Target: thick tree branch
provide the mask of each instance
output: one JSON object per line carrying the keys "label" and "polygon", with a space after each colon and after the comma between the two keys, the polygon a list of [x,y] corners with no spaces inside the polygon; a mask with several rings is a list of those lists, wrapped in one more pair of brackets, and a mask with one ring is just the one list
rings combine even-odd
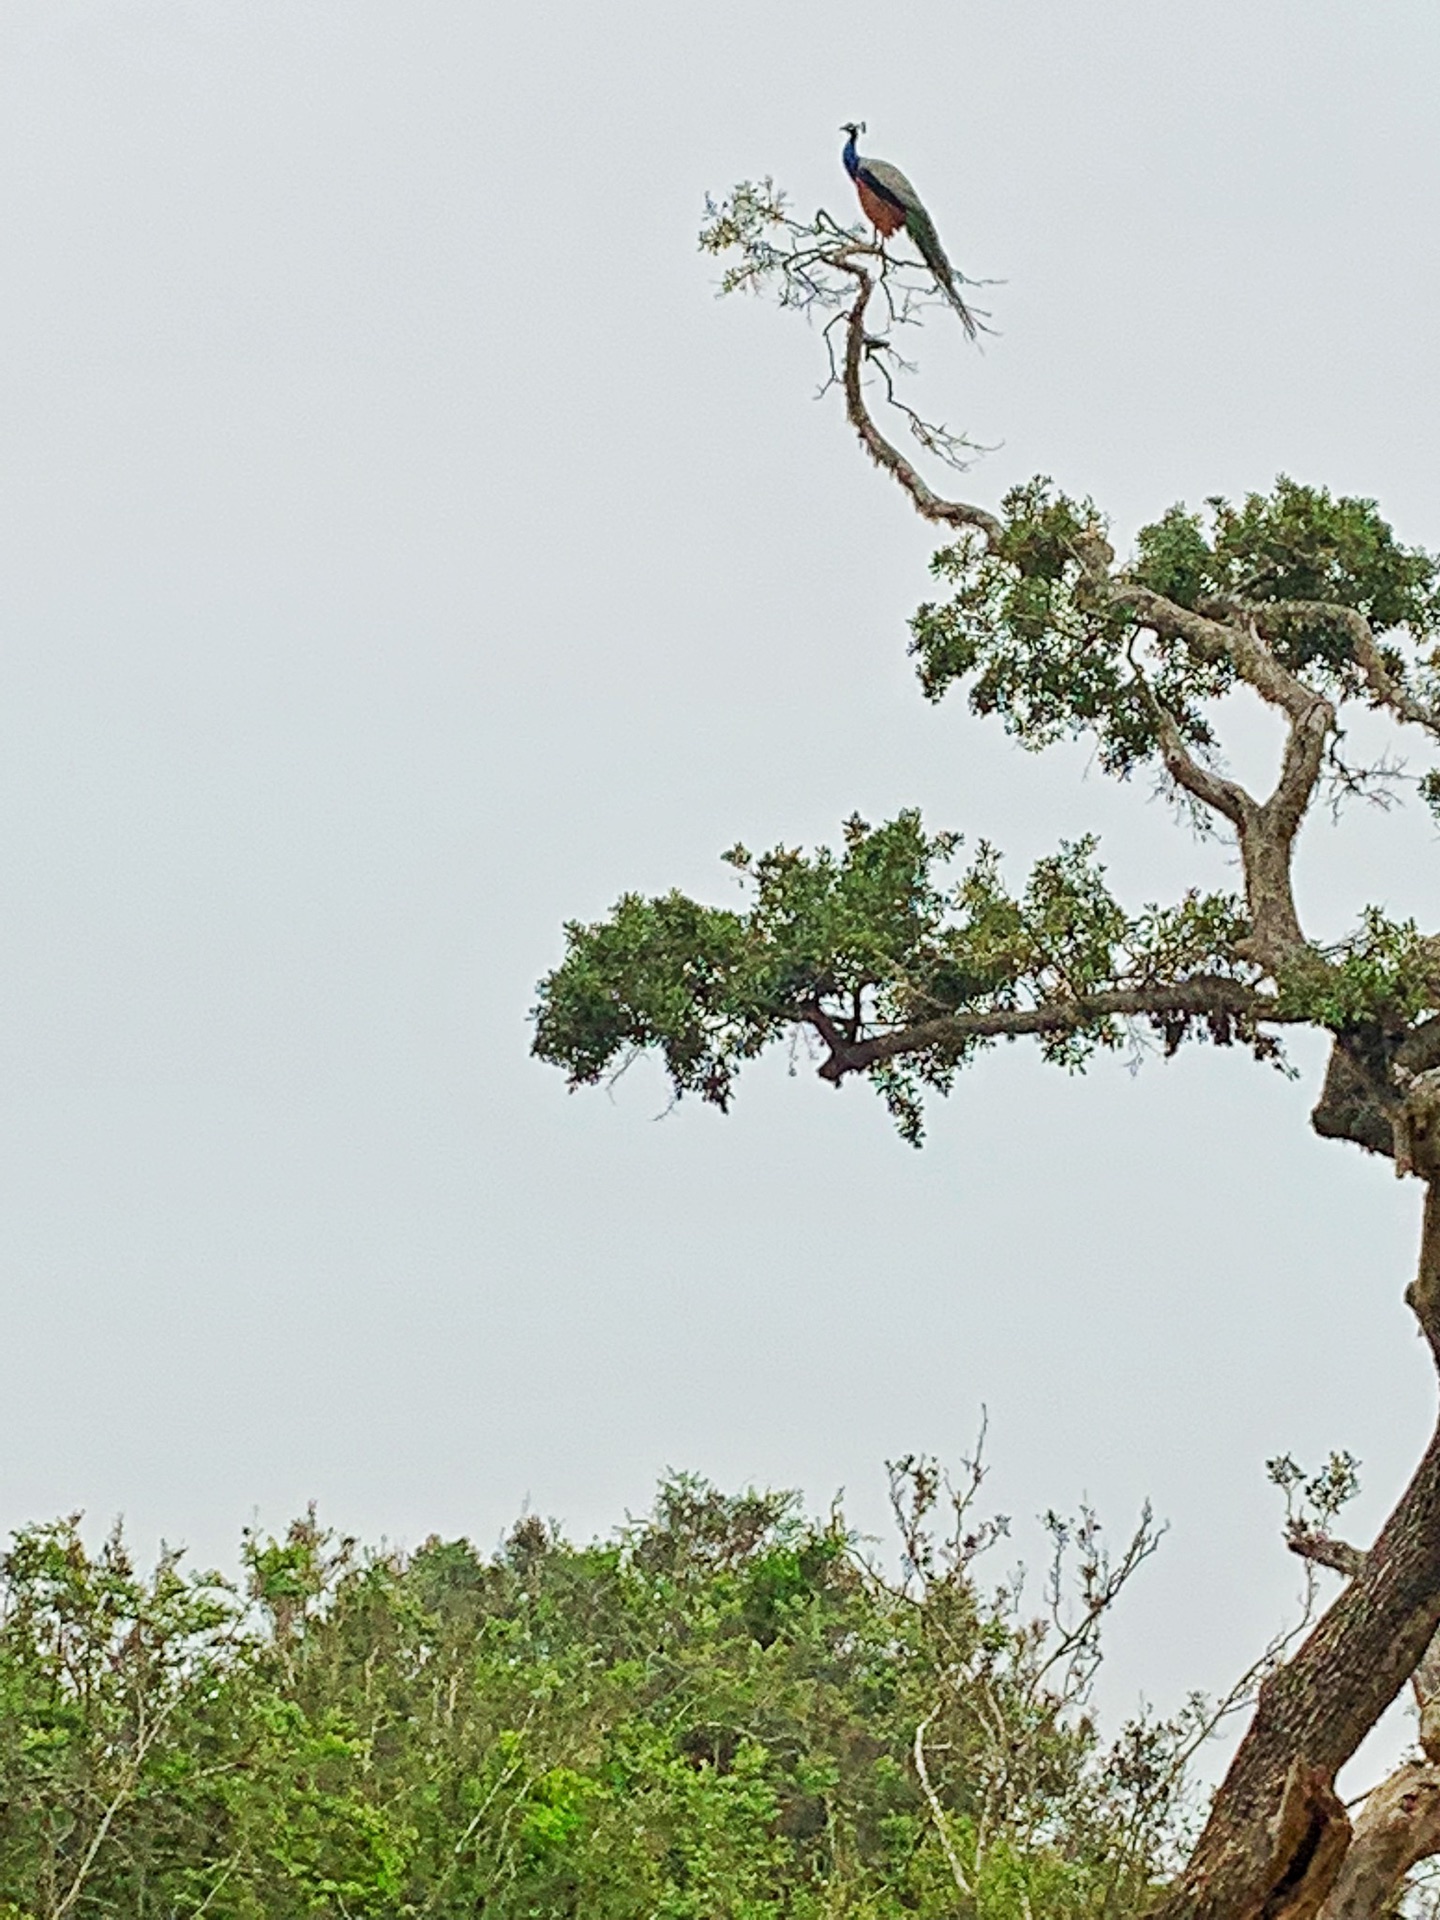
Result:
{"label": "thick tree branch", "polygon": [[[1365,1920],[1389,1910],[1407,1874],[1422,1860],[1440,1852],[1440,1680],[1440,1633],[1436,1630],[1411,1679],[1420,1715],[1420,1739],[1426,1761],[1407,1761],[1367,1796],[1336,1878],[1319,1911],[1316,1920]],[[1296,1529],[1286,1539],[1291,1551],[1353,1579],[1363,1571],[1368,1556],[1360,1549],[1317,1531]]]}
{"label": "thick tree branch", "polygon": [[[1431,1639],[1412,1676],[1412,1685],[1420,1718],[1420,1742],[1428,1760],[1440,1762],[1440,1629]],[[1291,1551],[1318,1564],[1324,1565],[1353,1580],[1364,1570],[1368,1557],[1364,1551],[1317,1531],[1297,1528],[1287,1533],[1287,1544]]]}
{"label": "thick tree branch", "polygon": [[1313,689],[1277,659],[1256,628],[1252,610],[1237,603],[1217,599],[1204,602],[1199,609],[1188,608],[1122,575],[1110,583],[1112,598],[1132,609],[1139,621],[1164,637],[1184,639],[1201,657],[1213,660],[1228,657],[1239,676],[1265,700],[1299,722],[1306,718],[1318,697]]}
{"label": "thick tree branch", "polygon": [[1406,1291],[1405,1299],[1417,1318],[1439,1367],[1440,1363],[1440,1186],[1433,1179],[1427,1187],[1421,1238],[1421,1250],[1415,1278]]}
{"label": "thick tree branch", "polygon": [[1321,1096],[1310,1116],[1313,1130],[1323,1138],[1348,1140],[1371,1152],[1394,1158],[1394,1130],[1391,1116],[1394,1100],[1385,1079],[1369,1069],[1348,1039],[1337,1037],[1332,1046]]}
{"label": "thick tree branch", "polygon": [[1262,809],[1266,831],[1289,848],[1311,800],[1321,772],[1326,744],[1337,723],[1334,705],[1322,695],[1307,690],[1307,699],[1295,710],[1288,701],[1285,707],[1291,722],[1277,785]]}
{"label": "thick tree branch", "polygon": [[[1100,533],[1076,550],[1090,587],[1162,637],[1182,640],[1205,660],[1228,659],[1239,676],[1288,718],[1289,729],[1278,782],[1268,800],[1259,804],[1243,787],[1203,766],[1186,747],[1172,717],[1159,709],[1161,751],[1168,771],[1179,785],[1234,826],[1241,842],[1257,960],[1275,969],[1306,945],[1294,902],[1290,871],[1294,837],[1318,783],[1326,744],[1337,722],[1333,705],[1284,665],[1264,641],[1249,609],[1218,600],[1197,611],[1113,571],[1113,552]],[[1001,520],[980,506],[941,498],[879,429],[865,402],[862,377],[871,343],[866,316],[877,284],[875,275],[858,259],[837,253],[834,263],[855,279],[858,292],[846,313],[843,382],[847,416],[873,461],[902,487],[921,516],[935,523],[978,529],[992,546],[1005,531]]]}
{"label": "thick tree branch", "polygon": [[1396,1064],[1417,1075],[1440,1066],[1440,1016],[1433,1016],[1415,1026],[1401,1042],[1395,1052]]}
{"label": "thick tree branch", "polygon": [[1172,779],[1202,803],[1228,820],[1242,833],[1247,821],[1258,814],[1258,805],[1241,785],[1208,769],[1190,753],[1171,714],[1156,702],[1156,719],[1164,763]]}
{"label": "thick tree branch", "polygon": [[[1111,595],[1160,636],[1182,639],[1206,659],[1228,657],[1238,675],[1289,721],[1277,785],[1264,803],[1257,803],[1244,789],[1209,772],[1187,752],[1172,720],[1160,730],[1166,767],[1181,785],[1237,826],[1254,934],[1252,949],[1263,965],[1275,970],[1306,945],[1294,901],[1291,871],[1294,838],[1319,781],[1326,744],[1337,723],[1334,705],[1277,660],[1249,616],[1225,619],[1183,607],[1153,591],[1123,579],[1111,585]],[[1214,611],[1231,611],[1227,602],[1209,603]]]}
{"label": "thick tree branch", "polygon": [[1204,1018],[1285,1023],[1294,1018],[1278,1010],[1274,998],[1226,975],[1205,975],[1182,981],[1122,988],[1036,1006],[959,1012],[851,1042],[818,1005],[806,1006],[801,1015],[823,1039],[830,1055],[819,1070],[821,1077],[838,1084],[847,1074],[859,1072],[893,1059],[935,1048],[958,1047],[971,1040],[1072,1033],[1112,1017]]}
{"label": "thick tree branch", "polygon": [[1251,610],[1253,617],[1267,624],[1319,618],[1344,627],[1350,636],[1355,661],[1376,703],[1389,709],[1399,720],[1418,726],[1440,739],[1440,706],[1417,698],[1395,677],[1376,644],[1369,621],[1355,608],[1327,602],[1291,601],[1263,603]]}
{"label": "thick tree branch", "polygon": [[1336,1879],[1315,1920],[1375,1920],[1375,1916],[1393,1911],[1392,1902],[1411,1868],[1440,1850],[1440,1767],[1414,1760],[1402,1766],[1371,1792],[1358,1819]]}
{"label": "thick tree branch", "polygon": [[1440,1764],[1440,1632],[1432,1638],[1413,1678],[1413,1685],[1420,1717],[1419,1730],[1420,1743],[1426,1759]]}
{"label": "thick tree branch", "polygon": [[[865,326],[873,295],[890,298],[883,267],[835,253],[829,264],[853,282],[830,300],[846,344],[840,373],[848,418],[872,460],[901,487],[922,519],[978,534],[940,560],[960,583],[950,608],[923,609],[929,692],[980,666],[975,699],[1033,745],[1091,724],[1122,773],[1157,749],[1176,785],[1235,829],[1243,863],[1249,927],[1242,954],[1276,982],[1270,993],[1223,973],[1165,984],[1119,984],[1022,1008],[966,1008],[864,1036],[817,1005],[801,1009],[828,1049],[820,1074],[831,1081],[929,1051],[941,1074],[975,1042],[1024,1034],[1045,1037],[1102,1032],[1107,1019],[1210,1020],[1218,1037],[1251,1037],[1260,1023],[1308,1019],[1336,1034],[1325,1090],[1312,1118],[1317,1131],[1360,1141],[1428,1184],[1419,1269],[1407,1296],[1440,1366],[1440,1022],[1417,1015],[1437,1003],[1412,955],[1363,946],[1330,958],[1304,939],[1291,876],[1297,834],[1316,792],[1337,726],[1337,699],[1364,697],[1440,739],[1440,707],[1419,695],[1355,609],[1216,597],[1187,607],[1122,571],[1101,529],[1039,481],[1007,502],[1005,517],[939,496],[878,428],[865,402],[864,373],[882,347]],[[1440,1788],[1424,1767],[1384,1784],[1353,1828],[1333,1789],[1336,1774],[1409,1678],[1422,1696],[1422,1738],[1440,1781],[1440,1723],[1427,1729],[1440,1662],[1440,1429],[1369,1554],[1318,1534],[1295,1536],[1293,1550],[1345,1574],[1349,1582],[1292,1658],[1269,1676],[1188,1866],[1158,1906],[1162,1920],[1352,1920],[1385,1907],[1410,1864],[1440,1846]],[[1385,570],[1362,550],[1391,538],[1367,504],[1279,486],[1274,509],[1257,499],[1211,549],[1181,511],[1140,541],[1146,575],[1165,584],[1232,577],[1235,554],[1260,549],[1276,529],[1304,555],[1335,536],[1338,567],[1361,599]],[[1202,763],[1187,722],[1195,706],[1219,696],[1233,678],[1244,682],[1286,722],[1278,775],[1264,800]],[[1134,723],[1112,656],[1133,628],[1153,637],[1159,687],[1154,729]],[[1422,628],[1436,569],[1423,555],[1401,556],[1420,585],[1402,601]],[[1282,577],[1259,560],[1251,582]],[[1374,991],[1366,985],[1366,959],[1376,960]]]}
{"label": "thick tree branch", "polygon": [[[1138,621],[1163,638],[1181,639],[1205,660],[1228,659],[1238,675],[1290,722],[1280,775],[1269,799],[1260,804],[1241,786],[1203,766],[1187,748],[1172,717],[1159,708],[1160,748],[1168,771],[1181,787],[1233,825],[1241,843],[1256,959],[1273,970],[1306,946],[1295,905],[1290,871],[1294,837],[1315,790],[1336,718],[1332,704],[1282,664],[1264,641],[1249,612],[1219,601],[1198,612],[1113,571],[1113,552],[1099,532],[1076,551],[1091,590],[1131,612]],[[975,528],[993,545],[1005,531],[998,517],[975,505],[942,499],[879,429],[865,402],[862,377],[870,342],[865,318],[877,284],[874,274],[858,260],[837,257],[837,263],[857,281],[857,294],[846,314],[843,383],[848,418],[873,461],[899,483],[923,518],[946,525]]]}
{"label": "thick tree branch", "polygon": [[1355,1030],[1335,1037],[1321,1097],[1310,1117],[1315,1130],[1321,1137],[1346,1139],[1397,1161],[1398,1172],[1422,1171],[1416,1152],[1440,1151],[1432,1125],[1426,1126],[1427,1094],[1434,1096],[1433,1074],[1440,1069],[1440,1016],[1433,1016],[1414,1026],[1398,1040],[1377,1029]]}

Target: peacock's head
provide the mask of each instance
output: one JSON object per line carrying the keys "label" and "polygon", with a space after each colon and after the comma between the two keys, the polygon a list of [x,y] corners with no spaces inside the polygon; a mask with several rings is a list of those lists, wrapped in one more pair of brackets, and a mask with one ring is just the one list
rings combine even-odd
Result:
{"label": "peacock's head", "polygon": [[848,135],[852,141],[856,139],[866,131],[866,123],[861,122],[857,123],[844,123],[840,129]]}

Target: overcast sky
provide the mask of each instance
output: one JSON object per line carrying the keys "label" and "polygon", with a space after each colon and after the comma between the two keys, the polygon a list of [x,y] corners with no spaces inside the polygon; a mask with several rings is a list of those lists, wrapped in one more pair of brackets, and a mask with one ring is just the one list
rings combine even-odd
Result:
{"label": "overcast sky", "polygon": [[[917,1155],[862,1086],[837,1094],[779,1057],[747,1073],[732,1117],[667,1100],[654,1070],[577,1097],[528,1055],[527,1011],[568,917],[597,918],[627,886],[738,899],[719,849],[834,839],[843,816],[911,805],[1024,861],[1085,829],[1102,833],[1114,885],[1132,903],[1234,881],[1223,847],[1196,847],[1143,787],[1107,784],[1082,747],[1030,758],[952,701],[922,701],[904,650],[932,539],[850,441],[802,320],[712,296],[716,269],[693,245],[704,192],[761,173],[849,218],[837,124],[854,116],[918,185],[960,267],[1002,280],[983,357],[943,324],[921,344],[934,410],[997,448],[970,480],[983,502],[1039,469],[1103,504],[1123,537],[1171,503],[1297,477],[1380,497],[1403,539],[1438,544],[1440,17],[1432,5],[1311,0],[949,0],[710,5],[8,0],[0,15],[0,513],[0,1010],[1,1526],[73,1509],[228,1560],[248,1519],[279,1527],[305,1503],[368,1539],[465,1532],[489,1548],[525,1502],[585,1538],[642,1507],[665,1466],[802,1489],[881,1532],[886,1455],[964,1451],[988,1405],[995,1504],[1021,1520],[1088,1495],[1119,1533],[1148,1494],[1173,1530],[1117,1624],[1112,1700],[1223,1685],[1279,1622],[1295,1584],[1263,1460],[1348,1446],[1364,1460],[1361,1538],[1393,1501],[1431,1425],[1434,1382],[1401,1300],[1416,1244],[1419,1188],[1306,1128],[1321,1052],[1301,1045],[1295,1082],[1225,1052],[1069,1080],[1009,1047],[968,1073]],[[1435,833],[1415,811],[1306,828],[1301,893],[1313,932],[1338,935],[1366,899],[1438,924]]]}

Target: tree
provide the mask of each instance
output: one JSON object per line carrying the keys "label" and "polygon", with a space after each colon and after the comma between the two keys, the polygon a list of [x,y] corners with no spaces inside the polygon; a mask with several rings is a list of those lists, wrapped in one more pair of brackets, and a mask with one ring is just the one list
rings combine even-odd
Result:
{"label": "tree", "polygon": [[0,1919],[210,1919],[490,1920],[822,1920],[951,1920],[957,1911],[994,1920],[1124,1920],[1175,1853],[1195,1718],[1136,1720],[1107,1748],[1086,1708],[1110,1606],[1157,1538],[1148,1518],[1112,1557],[1091,1514],[1049,1522],[1054,1553],[1038,1599],[1014,1575],[985,1592],[975,1564],[1005,1525],[975,1518],[978,1461],[954,1488],[930,1460],[907,1459],[891,1469],[904,1557],[899,1575],[870,1563],[837,1510],[811,1519],[792,1495],[751,1490],[732,1497],[688,1475],[664,1482],[652,1509],[611,1540],[577,1548],[532,1514],[486,1559],[464,1539],[365,1553],[302,1516],[282,1538],[246,1537],[244,1587],[215,1575],[185,1577],[171,1552],[149,1577],[136,1573],[119,1530],[91,1553],[74,1520],[23,1530],[0,1560]]}
{"label": "tree", "polygon": [[[723,290],[763,292],[820,320],[833,385],[867,454],[946,539],[932,561],[940,593],[915,612],[911,643],[924,693],[937,700],[954,685],[1028,749],[1087,735],[1111,775],[1153,770],[1197,829],[1229,835],[1239,852],[1243,897],[1184,892],[1171,905],[1129,911],[1111,894],[1092,839],[1063,843],[1012,891],[987,845],[955,881],[944,871],[959,842],[908,813],[877,827],[852,818],[839,851],[726,854],[751,885],[749,911],[717,910],[680,895],[622,898],[605,921],[568,927],[566,958],[540,985],[534,1050],[579,1084],[594,1083],[645,1048],[660,1053],[675,1089],[727,1107],[742,1064],[797,1028],[816,1036],[824,1079],[868,1078],[911,1140],[921,1139],[924,1095],[947,1092],[970,1059],[1002,1038],[1033,1037],[1047,1059],[1069,1068],[1148,1033],[1167,1056],[1196,1039],[1279,1061],[1287,1028],[1313,1027],[1330,1036],[1329,1068],[1311,1122],[1319,1134],[1387,1157],[1426,1188],[1421,1256],[1406,1298],[1440,1363],[1440,937],[1370,908],[1348,939],[1326,947],[1305,933],[1291,883],[1296,834],[1317,798],[1341,805],[1403,775],[1393,762],[1357,767],[1344,757],[1345,716],[1368,709],[1428,747],[1440,738],[1440,561],[1397,540],[1375,505],[1281,478],[1269,493],[1166,510],[1119,560],[1099,509],[1038,478],[1007,493],[998,510],[942,495],[879,425],[872,398],[894,410],[926,459],[963,470],[976,449],[902,400],[899,340],[934,301],[923,274],[824,214],[799,222],[769,180],[710,204],[700,244],[727,261]],[[1334,1792],[1334,1776],[1408,1679],[1429,1703],[1439,1676],[1440,1526],[1440,1428],[1368,1553],[1297,1524],[1290,1547],[1345,1574],[1347,1585],[1296,1652],[1270,1675],[1199,1840],[1160,1911],[1219,1920],[1370,1913],[1440,1841],[1440,1700],[1421,1719],[1425,1759],[1394,1777],[1353,1824]],[[1237,691],[1258,698],[1284,729],[1278,772],[1269,793],[1252,792],[1223,769],[1220,703]],[[1413,783],[1440,816],[1440,774]]]}

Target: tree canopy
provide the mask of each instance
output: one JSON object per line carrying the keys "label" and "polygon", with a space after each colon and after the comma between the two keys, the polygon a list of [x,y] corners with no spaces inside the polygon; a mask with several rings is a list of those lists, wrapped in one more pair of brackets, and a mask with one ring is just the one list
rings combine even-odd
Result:
{"label": "tree canopy", "polygon": [[1170,1722],[1142,1716],[1103,1742],[1088,1705],[1109,1607],[1157,1539],[1147,1517],[1112,1559],[1093,1515],[1049,1519],[1053,1561],[1033,1594],[1009,1572],[987,1584],[974,1563],[1005,1527],[974,1512],[978,1466],[954,1489],[931,1461],[910,1458],[891,1469],[904,1561],[896,1574],[850,1533],[840,1511],[807,1516],[794,1496],[753,1490],[732,1496],[687,1475],[665,1481],[651,1509],[608,1540],[577,1547],[533,1514],[522,1517],[495,1554],[434,1537],[412,1552],[362,1550],[303,1515],[283,1536],[247,1535],[241,1580],[185,1571],[178,1554],[141,1573],[118,1530],[92,1550],[75,1518],[22,1530],[0,1562],[0,1914],[5,1920],[342,1917],[576,1916],[681,1920],[817,1920],[828,1914],[942,1920],[958,1911],[1001,1919],[1101,1920],[1132,1913],[1176,1853],[1188,1823],[1183,1764],[1208,1716],[1198,1702]]}

